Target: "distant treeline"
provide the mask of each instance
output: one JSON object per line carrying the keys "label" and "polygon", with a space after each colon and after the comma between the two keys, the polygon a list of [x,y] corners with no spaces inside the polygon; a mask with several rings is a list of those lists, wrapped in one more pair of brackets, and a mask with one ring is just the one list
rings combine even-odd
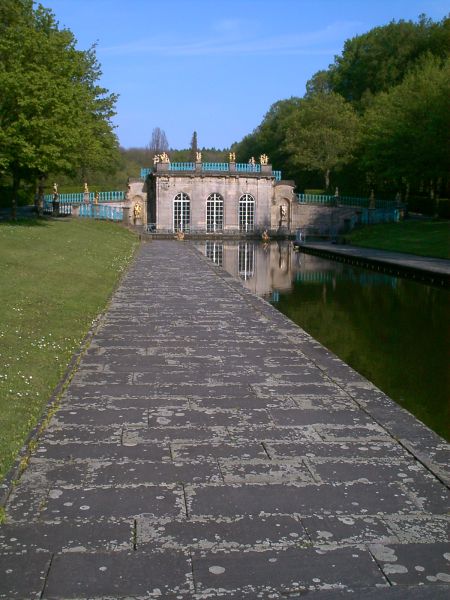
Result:
{"label": "distant treeline", "polygon": [[422,14],[417,22],[405,21],[392,22],[346,41],[342,52],[327,69],[317,72],[307,83],[305,95],[278,101],[272,105],[259,126],[242,140],[232,146],[239,160],[245,161],[252,155],[268,154],[272,164],[283,171],[283,176],[295,180],[299,192],[309,188],[317,188],[333,193],[337,186],[342,194],[369,194],[372,188],[378,196],[394,196],[398,194],[413,201],[415,195],[429,198],[449,197],[450,137],[450,17],[436,23]]}

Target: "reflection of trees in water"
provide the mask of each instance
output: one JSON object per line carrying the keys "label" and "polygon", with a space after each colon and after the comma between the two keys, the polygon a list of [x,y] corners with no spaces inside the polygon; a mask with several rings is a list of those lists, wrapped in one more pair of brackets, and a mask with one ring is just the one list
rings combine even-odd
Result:
{"label": "reflection of trees in water", "polygon": [[277,307],[328,348],[442,435],[450,436],[445,424],[449,423],[447,399],[450,394],[448,366],[449,357],[448,334],[450,323],[448,291],[406,280],[355,268],[347,268],[340,274],[336,274],[334,280],[324,274],[315,280],[303,277],[295,284],[291,294],[282,295]]}
{"label": "reflection of trees in water", "polygon": [[238,248],[238,269],[239,275],[242,279],[246,281],[254,276],[255,272],[255,244],[251,242],[240,242]]}

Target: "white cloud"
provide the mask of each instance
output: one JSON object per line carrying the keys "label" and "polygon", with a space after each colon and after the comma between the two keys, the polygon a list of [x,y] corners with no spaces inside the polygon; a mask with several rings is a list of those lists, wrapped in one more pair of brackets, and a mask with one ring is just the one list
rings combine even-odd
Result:
{"label": "white cloud", "polygon": [[218,33],[214,35],[200,39],[187,40],[180,43],[179,37],[171,39],[167,37],[152,37],[108,47],[98,48],[101,53],[111,55],[149,54],[156,56],[167,56],[174,57],[183,56],[244,55],[285,55],[330,54],[335,46],[339,47],[344,39],[353,31],[358,24],[354,22],[337,22],[323,29],[315,31],[284,34],[264,37],[255,34],[255,28],[249,29],[243,26],[242,20],[225,19],[216,23],[213,27]]}

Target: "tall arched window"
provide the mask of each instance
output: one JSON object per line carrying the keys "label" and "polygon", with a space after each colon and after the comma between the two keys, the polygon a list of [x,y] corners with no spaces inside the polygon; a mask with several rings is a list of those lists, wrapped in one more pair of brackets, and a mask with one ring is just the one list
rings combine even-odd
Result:
{"label": "tall arched window", "polygon": [[182,192],[175,196],[174,200],[173,209],[173,228],[174,232],[182,231],[187,233],[190,229],[190,200],[188,195]]}
{"label": "tall arched window", "polygon": [[221,195],[216,193],[208,195],[206,206],[206,218],[207,232],[212,232],[219,231],[223,230],[223,199]]}
{"label": "tall arched window", "polygon": [[248,232],[253,231],[254,227],[255,202],[254,197],[249,194],[245,194],[240,197],[239,203],[239,227],[241,232]]}

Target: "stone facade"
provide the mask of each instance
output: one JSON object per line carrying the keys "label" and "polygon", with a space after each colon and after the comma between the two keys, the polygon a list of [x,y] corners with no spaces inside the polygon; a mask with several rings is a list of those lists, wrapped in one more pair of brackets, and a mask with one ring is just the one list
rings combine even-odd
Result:
{"label": "stone facade", "polygon": [[[255,232],[259,234],[266,230],[272,233],[293,234],[297,229],[324,234],[336,233],[345,230],[359,220],[360,210],[354,207],[299,203],[294,191],[294,181],[277,180],[270,164],[256,165],[260,170],[253,172],[243,172],[236,170],[236,163],[223,163],[227,170],[205,170],[203,163],[182,163],[176,171],[169,163],[159,162],[146,180],[138,179],[129,181],[124,213],[124,221],[131,225],[143,225],[156,232],[173,232],[179,229],[196,233],[220,232],[234,234]],[[222,216],[218,227],[211,227],[211,212],[208,220],[207,200],[214,196],[222,203],[221,212]],[[243,228],[239,201],[246,196],[254,201],[253,214],[248,229]],[[175,204],[178,200],[188,202],[188,215],[184,214],[184,221],[181,225],[180,214],[176,215]],[[181,170],[183,164],[187,165],[185,170]]]}
{"label": "stone facade", "polygon": [[[133,204],[140,203],[146,207],[142,212],[144,223],[159,232],[176,231],[181,224],[176,214],[175,204],[178,200],[190,202],[188,219],[181,228],[194,232],[207,232],[212,230],[234,233],[243,232],[243,216],[240,212],[240,199],[247,198],[252,205],[248,226],[244,229],[247,233],[278,230],[281,226],[289,231],[292,227],[292,204],[295,198],[293,182],[277,181],[270,165],[262,165],[259,172],[237,172],[234,163],[230,163],[227,171],[202,171],[202,163],[196,163],[194,170],[171,170],[170,163],[158,163],[145,182],[134,181],[130,183],[127,197],[130,205],[129,222],[133,224]],[[216,230],[213,216],[208,219],[207,201],[213,197],[222,203],[221,212],[223,216]]]}

